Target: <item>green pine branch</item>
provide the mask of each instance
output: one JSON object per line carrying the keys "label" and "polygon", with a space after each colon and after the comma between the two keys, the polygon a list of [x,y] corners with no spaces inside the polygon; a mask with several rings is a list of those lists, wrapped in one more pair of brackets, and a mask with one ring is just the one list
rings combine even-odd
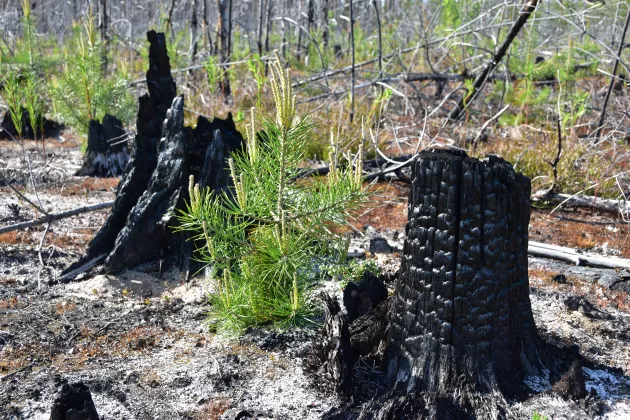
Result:
{"label": "green pine branch", "polygon": [[[211,268],[215,289],[211,322],[222,331],[238,332],[249,326],[272,322],[282,325],[307,320],[315,308],[309,293],[318,278],[318,266],[345,251],[347,243],[339,236],[331,233],[331,228],[344,222],[348,212],[365,204],[368,192],[362,181],[362,147],[349,168],[341,170],[331,163],[331,173],[325,178],[303,178],[296,181],[295,176],[300,173],[314,124],[310,118],[297,115],[290,74],[276,53],[276,60],[271,64],[270,81],[276,105],[275,118],[259,117],[252,108],[251,121],[247,126],[245,150],[233,153],[228,162],[233,184],[231,189],[218,195],[207,189],[200,189],[191,178],[189,192],[190,200],[185,211],[179,214],[179,230],[194,231],[193,241],[202,244],[197,251],[197,257]],[[333,139],[331,155],[336,163],[338,146]]]}

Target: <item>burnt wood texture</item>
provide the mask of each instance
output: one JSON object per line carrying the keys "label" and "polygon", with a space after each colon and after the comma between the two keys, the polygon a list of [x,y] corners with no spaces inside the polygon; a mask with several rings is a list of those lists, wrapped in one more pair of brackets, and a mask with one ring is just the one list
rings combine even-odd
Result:
{"label": "burnt wood texture", "polygon": [[211,121],[200,116],[194,129],[184,126],[184,96],[176,97],[176,85],[171,75],[164,34],[151,31],[147,35],[150,43],[149,54],[150,67],[147,73],[148,93],[140,97],[133,153],[120,182],[112,211],[105,224],[93,238],[83,256],[64,271],[63,275],[73,272],[103,255],[107,256],[104,262],[105,271],[115,272],[157,259],[169,259],[179,264],[182,276],[187,278],[190,273],[193,246],[186,233],[174,233],[175,215],[179,209],[184,209],[188,194],[188,180],[191,175],[202,186],[207,186],[216,191],[228,188],[230,180],[226,159],[231,152],[242,147],[243,138],[237,130],[230,114],[226,120],[215,118]]}
{"label": "burnt wood texture", "polygon": [[80,176],[111,177],[121,176],[130,157],[128,152],[128,148],[126,139],[127,135],[122,122],[116,117],[106,114],[101,122],[92,119],[89,124],[88,135],[88,143],[83,165],[74,175]]}
{"label": "burnt wood texture", "polygon": [[351,389],[352,381],[352,370],[355,360],[355,356],[350,341],[350,336],[347,319],[341,308],[337,299],[325,294],[322,297],[324,303],[325,319],[322,333],[323,337],[323,371],[335,386],[337,392],[342,395],[348,395]]}
{"label": "burnt wood texture", "polygon": [[530,303],[527,262],[530,180],[521,174],[516,174],[510,164],[492,155],[483,162],[469,157],[464,152],[433,149],[421,153],[413,169],[413,178],[408,211],[409,216],[399,282],[393,299],[386,359],[387,377],[396,390],[404,393],[425,392],[444,395],[458,390],[482,394],[500,393],[507,397],[516,395],[524,390],[526,380],[539,377],[543,370],[536,346],[537,336]]}

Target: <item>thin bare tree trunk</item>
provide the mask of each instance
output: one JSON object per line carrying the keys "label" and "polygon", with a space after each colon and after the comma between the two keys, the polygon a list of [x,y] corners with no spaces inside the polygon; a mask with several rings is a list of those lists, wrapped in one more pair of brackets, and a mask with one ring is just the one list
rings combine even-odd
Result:
{"label": "thin bare tree trunk", "polygon": [[170,28],[173,39],[175,36],[174,31],[172,27],[172,18],[176,0],[171,0],[171,4],[170,5],[166,23],[166,31],[167,33]]}
{"label": "thin bare tree trunk", "polygon": [[[319,50],[316,39],[311,35],[313,26],[315,25],[315,11],[314,0],[308,0],[307,13],[307,29],[311,38],[311,40]],[[308,60],[309,58],[310,51],[307,44],[305,55],[305,60]],[[325,69],[326,63],[322,62],[321,65]]]}
{"label": "thin bare tree trunk", "polygon": [[228,45],[227,50],[227,59],[228,61],[230,57],[232,52],[232,40],[233,18],[232,14],[233,10],[233,1],[231,0],[226,0],[229,2],[228,13],[228,28],[227,41]]}
{"label": "thin bare tree trunk", "polygon": [[265,37],[265,51],[268,52],[270,51],[269,40],[269,33],[271,29],[272,21],[271,17],[272,9],[272,4],[273,0],[267,0],[266,24]]}
{"label": "thin bare tree trunk", "polygon": [[350,11],[350,35],[352,60],[351,69],[351,105],[350,109],[349,118],[350,122],[353,122],[354,116],[355,90],[355,76],[356,78],[355,69],[355,54],[354,31],[354,1],[350,0],[350,5],[349,3]]}
{"label": "thin bare tree trunk", "polygon": [[378,46],[379,44],[378,53],[379,74],[379,78],[382,77],[382,71],[383,73],[382,64],[382,36],[381,23],[379,11],[377,3],[377,0],[373,0],[372,2],[375,12],[377,22],[378,34]]}
{"label": "thin bare tree trunk", "polygon": [[287,0],[281,0],[282,2],[282,44],[281,48],[282,52],[282,56],[286,63],[286,44],[287,40],[286,35],[286,24],[285,20],[286,12],[286,6]]}
{"label": "thin bare tree trunk", "polygon": [[628,29],[630,22],[630,9],[629,7],[625,22],[624,27],[619,44],[619,46],[613,68],[610,82],[604,102],[599,122],[598,127],[595,134],[595,141],[599,140],[602,128],[605,122],[606,113],[608,104],[613,87],[616,80],[616,75],[618,68],[620,56],[623,50],[624,46],[625,39]]}
{"label": "thin bare tree trunk", "polygon": [[314,25],[315,23],[315,9],[314,0],[308,0],[308,9],[307,16],[308,22],[307,27],[310,31]]}
{"label": "thin bare tree trunk", "polygon": [[301,59],[301,52],[302,36],[302,32],[300,29],[300,22],[302,18],[303,2],[303,0],[301,0],[300,3],[298,15],[296,22],[297,22],[296,29],[298,33],[297,42],[297,55],[296,53],[297,62],[299,63]]}
{"label": "thin bare tree trunk", "polygon": [[198,17],[197,13],[198,7],[198,0],[193,0],[192,13],[190,25],[190,50],[189,52],[191,65],[193,65],[195,61],[196,56],[198,47]]}
{"label": "thin bare tree trunk", "polygon": [[208,50],[209,54],[213,54],[213,47],[211,33],[208,16],[209,14],[209,0],[203,0],[203,18],[202,23],[203,29],[204,49]]}
{"label": "thin bare tree trunk", "polygon": [[109,17],[107,11],[107,0],[100,0],[101,4],[100,25],[101,38],[103,43],[102,58],[102,66],[104,71],[108,70],[107,69],[108,63],[107,55],[109,46],[109,33],[108,35]]}
{"label": "thin bare tree trunk", "polygon": [[326,51],[328,47],[329,41],[329,25],[328,21],[329,1],[331,0],[324,0],[323,9],[323,29],[322,38],[324,46],[324,50]]}
{"label": "thin bare tree trunk", "polygon": [[257,47],[258,49],[259,57],[262,57],[263,47],[262,35],[263,33],[264,10],[264,0],[259,0],[258,26],[257,31]]}
{"label": "thin bare tree trunk", "polygon": [[220,88],[223,93],[225,103],[229,103],[231,99],[231,92],[227,65],[229,54],[229,7],[227,3],[231,0],[217,0],[218,11],[217,34],[217,49],[220,54],[221,64],[223,71],[223,78],[220,82]]}

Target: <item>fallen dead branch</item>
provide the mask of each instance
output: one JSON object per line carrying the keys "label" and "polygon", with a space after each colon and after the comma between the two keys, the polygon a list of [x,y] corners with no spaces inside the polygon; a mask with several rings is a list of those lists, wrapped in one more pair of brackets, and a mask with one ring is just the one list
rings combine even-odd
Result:
{"label": "fallen dead branch", "polygon": [[528,250],[529,255],[554,259],[572,263],[576,265],[584,265],[596,267],[615,269],[619,268],[630,269],[630,260],[628,259],[581,253],[574,249],[555,245],[547,244],[533,241],[529,241]]}
{"label": "fallen dead branch", "polygon": [[463,96],[457,106],[450,113],[448,119],[453,122],[458,121],[462,114],[476,98],[492,73],[504,57],[513,41],[527,21],[531,14],[535,11],[538,4],[538,0],[528,0],[525,4],[518,17],[502,44],[494,55],[481,74],[476,79],[473,83],[472,87],[467,94]]}
{"label": "fallen dead branch", "polygon": [[630,202],[623,200],[604,199],[599,197],[589,196],[572,195],[560,193],[551,193],[547,191],[541,191],[532,195],[532,200],[537,201],[547,201],[555,203],[559,203],[558,207],[565,205],[577,207],[589,208],[599,210],[626,215],[630,212]]}
{"label": "fallen dead branch", "polygon": [[[411,165],[412,162],[416,160],[416,155],[409,154],[387,158],[379,158],[365,161],[363,167],[363,171],[368,172],[365,176],[366,180],[370,180],[376,178],[381,175],[395,171]],[[293,179],[296,180],[311,176],[322,176],[327,175],[330,171],[330,166],[322,166],[315,168],[306,169]],[[396,165],[390,168],[381,168],[379,167],[386,163],[395,163]],[[379,169],[379,173],[371,173],[370,169]],[[337,168],[343,168],[344,164],[340,164]],[[398,165],[403,164],[402,167]]]}
{"label": "fallen dead branch", "polygon": [[26,222],[19,223],[0,228],[0,234],[44,224],[81,214],[112,207],[114,203],[114,201],[105,202],[81,207],[57,213],[51,213],[46,217],[36,219]]}
{"label": "fallen dead branch", "polygon": [[89,260],[83,264],[76,268],[63,275],[57,279],[57,282],[63,282],[68,280],[73,279],[79,275],[86,272],[100,263],[105,260],[108,254],[104,253],[94,258]]}

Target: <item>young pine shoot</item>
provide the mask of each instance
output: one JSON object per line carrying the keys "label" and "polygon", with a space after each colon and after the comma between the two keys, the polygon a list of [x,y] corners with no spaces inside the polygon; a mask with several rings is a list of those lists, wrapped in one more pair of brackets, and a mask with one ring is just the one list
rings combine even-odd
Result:
{"label": "young pine shoot", "polygon": [[276,52],[276,59],[270,66],[270,81],[276,107],[276,118],[258,118],[252,108],[251,121],[246,130],[246,147],[232,155],[228,162],[233,184],[230,190],[217,194],[207,189],[200,189],[191,177],[189,191],[190,199],[186,211],[179,213],[180,230],[194,231],[200,260],[208,265],[215,285],[210,320],[220,331],[237,333],[250,326],[272,323],[282,326],[308,320],[314,309],[310,293],[322,266],[345,252],[345,241],[330,230],[345,221],[347,212],[364,204],[369,193],[363,184],[362,163],[362,147],[343,169],[338,168],[337,143],[332,141],[330,174],[326,177],[305,177],[301,167],[314,126],[310,118],[297,116],[290,75]]}
{"label": "young pine shoot", "polygon": [[23,109],[24,91],[20,85],[19,74],[17,71],[11,70],[4,75],[2,82],[4,89],[4,99],[7,105],[10,116],[20,141],[22,140],[23,132]]}

